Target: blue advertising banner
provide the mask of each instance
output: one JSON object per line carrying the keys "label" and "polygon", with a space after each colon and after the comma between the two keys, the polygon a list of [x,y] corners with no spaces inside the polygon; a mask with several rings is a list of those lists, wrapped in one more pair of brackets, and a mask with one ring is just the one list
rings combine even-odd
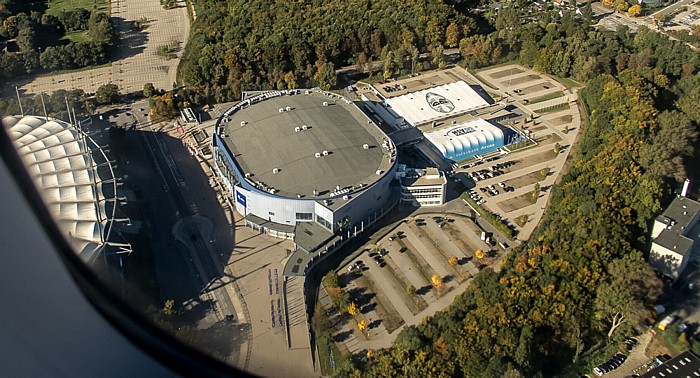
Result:
{"label": "blue advertising banner", "polygon": [[236,192],[236,201],[240,204],[245,208],[247,207],[246,202],[246,197],[241,193],[237,191]]}

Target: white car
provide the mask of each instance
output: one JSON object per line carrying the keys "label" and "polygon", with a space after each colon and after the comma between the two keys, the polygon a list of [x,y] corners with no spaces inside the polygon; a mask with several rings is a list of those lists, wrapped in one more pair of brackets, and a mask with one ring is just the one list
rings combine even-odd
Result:
{"label": "white car", "polygon": [[498,185],[499,186],[502,188],[505,188],[506,186],[504,182],[499,182]]}

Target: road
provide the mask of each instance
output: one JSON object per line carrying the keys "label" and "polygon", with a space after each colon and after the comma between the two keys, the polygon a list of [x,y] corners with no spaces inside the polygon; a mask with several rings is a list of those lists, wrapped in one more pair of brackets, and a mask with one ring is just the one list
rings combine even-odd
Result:
{"label": "road", "polygon": [[162,301],[173,299],[177,307],[184,310],[183,318],[201,331],[217,326],[224,326],[229,345],[225,347],[226,352],[224,357],[232,366],[239,362],[240,348],[247,336],[240,327],[247,321],[234,305],[235,293],[231,287],[232,277],[224,272],[224,262],[230,254],[232,233],[223,211],[216,200],[216,194],[208,184],[206,176],[197,162],[181,144],[181,140],[166,133],[173,126],[160,124],[152,124],[145,115],[148,111],[147,101],[140,101],[122,110],[116,123],[134,125],[134,129],[127,131],[128,158],[125,164],[126,182],[130,187],[139,186],[144,195],[142,207],[150,227],[151,248],[153,252],[157,280]]}

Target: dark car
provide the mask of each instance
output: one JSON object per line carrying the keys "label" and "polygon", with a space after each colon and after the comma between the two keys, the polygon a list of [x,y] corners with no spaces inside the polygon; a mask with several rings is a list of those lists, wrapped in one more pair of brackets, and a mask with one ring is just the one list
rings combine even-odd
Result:
{"label": "dark car", "polygon": [[403,246],[405,247],[401,247],[399,251],[402,253],[404,253],[407,249],[407,247]]}

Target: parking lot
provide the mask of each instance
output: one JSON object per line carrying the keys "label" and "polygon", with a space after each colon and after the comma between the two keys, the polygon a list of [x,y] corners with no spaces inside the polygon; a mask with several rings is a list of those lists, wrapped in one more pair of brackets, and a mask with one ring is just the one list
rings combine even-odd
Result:
{"label": "parking lot", "polygon": [[[481,269],[488,266],[496,268],[503,254],[494,239],[488,244],[481,238],[483,230],[470,219],[464,216],[433,213],[414,216],[400,222],[376,243],[363,246],[363,253],[339,269],[339,281],[361,310],[357,316],[338,315],[331,298],[322,290],[319,300],[329,314],[337,314],[333,320],[335,341],[344,346],[341,350],[356,352],[368,349],[388,347],[403,327],[419,323],[422,319],[448,306],[457,294],[463,292],[472,277]],[[362,320],[369,326],[361,332],[357,326]]]}
{"label": "parking lot", "polygon": [[[111,15],[119,41],[112,56],[112,63],[98,68],[76,70],[57,74],[38,77],[29,82],[15,83],[23,93],[51,93],[60,89],[81,89],[88,93],[94,93],[99,86],[110,83],[116,84],[122,93],[141,92],[144,84],[150,82],[154,84],[156,88],[170,90],[176,79],[177,66],[189,32],[189,18],[185,6],[181,5],[174,9],[167,10],[156,0],[112,0],[111,5]],[[175,46],[175,58],[169,59],[158,54],[159,48],[166,45]],[[134,22],[145,15],[148,15],[148,27],[143,30],[133,29]]]}
{"label": "parking lot", "polygon": [[581,122],[575,89],[568,89],[551,77],[514,64],[484,69],[478,72],[478,78],[488,90],[503,97],[505,101],[518,107],[527,116],[521,120],[508,125],[529,135],[535,143],[523,143],[504,148],[503,153],[480,159],[475,159],[455,165],[455,172],[451,179],[463,186],[469,196],[482,207],[498,215],[518,230],[518,239],[525,240],[532,233],[546,207],[551,187],[559,177],[579,131]]}

